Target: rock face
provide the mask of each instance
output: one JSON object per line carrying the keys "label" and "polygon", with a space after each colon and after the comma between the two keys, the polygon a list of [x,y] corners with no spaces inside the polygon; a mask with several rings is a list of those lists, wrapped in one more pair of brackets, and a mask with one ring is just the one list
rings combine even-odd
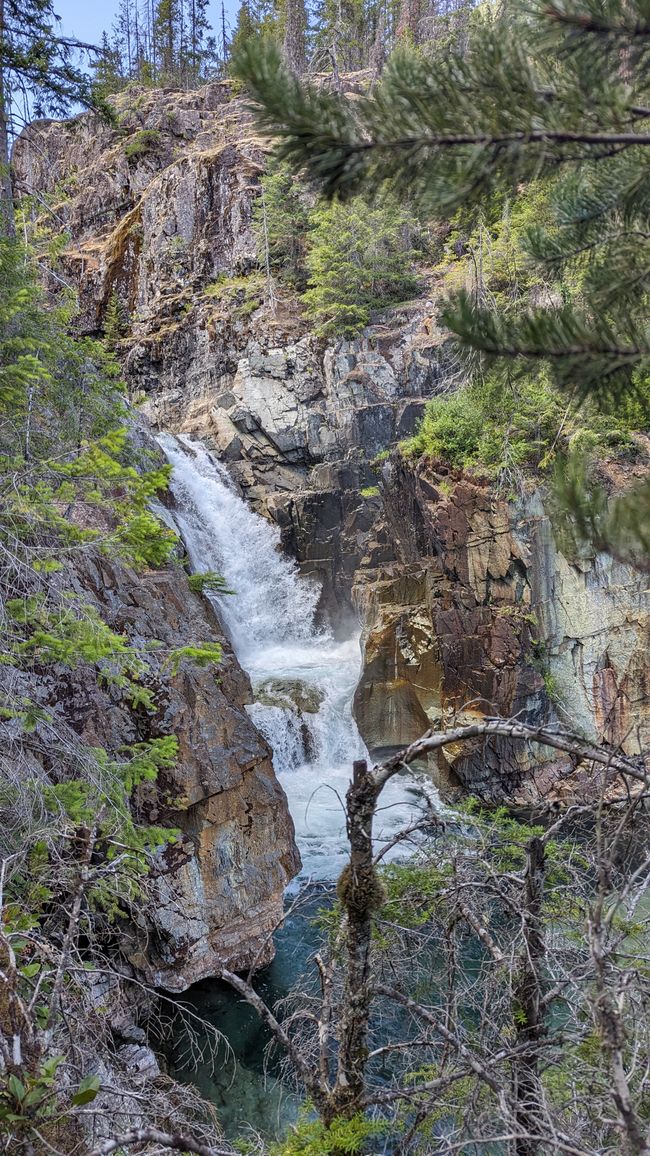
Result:
{"label": "rock face", "polygon": [[[86,559],[69,578],[87,603],[94,604],[110,627],[127,638],[148,656],[145,683],[154,696],[155,712],[133,705],[128,692],[98,681],[93,666],[82,664],[72,670],[56,666],[24,688],[33,700],[53,713],[55,724],[27,739],[23,758],[50,748],[53,734],[63,736],[71,751],[78,739],[90,747],[102,747],[117,758],[126,745],[176,734],[179,746],[176,766],[136,789],[133,806],[140,822],[180,830],[179,840],[162,848],[130,926],[123,921],[119,946],[152,985],[177,992],[225,967],[240,969],[264,965],[273,955],[271,932],[282,917],[284,888],[301,867],[286,799],[274,773],[268,747],[248,717],[243,705],[251,701],[250,684],[228,645],[208,600],[190,591],[183,569],[177,564],[139,574],[102,556]],[[184,659],[174,674],[165,660],[170,651],[204,642],[220,642],[225,652],[220,666],[201,667]]]}
{"label": "rock face", "polygon": [[63,273],[79,286],[83,325],[88,332],[101,332],[110,298],[116,294],[130,323],[121,348],[128,384],[154,426],[200,436],[218,451],[250,501],[281,525],[285,545],[323,585],[323,609],[343,623],[352,613],[350,590],[374,511],[359,493],[377,482],[369,461],[394,441],[413,432],[424,402],[441,380],[440,336],[431,320],[431,303],[425,298],[382,319],[355,341],[324,344],[309,335],[296,301],[278,291],[272,304],[258,264],[252,217],[265,157],[240,98],[232,98],[228,81],[188,94],[134,89],[115,99],[120,128],[111,129],[87,114],[69,122],[35,122],[17,141],[13,156],[17,191],[50,194],[61,222],[73,239],[61,257]]}
{"label": "rock face", "polygon": [[208,600],[190,592],[182,572],[169,568],[137,576],[102,559],[87,568],[83,587],[96,598],[111,627],[143,643],[155,637],[171,650],[205,640],[220,641],[225,651],[221,666],[206,669],[184,661],[177,675],[156,671],[156,717],[141,719],[124,705],[99,700],[95,689],[92,702],[79,700],[78,724],[83,740],[111,747],[165,734],[175,734],[179,741],[178,765],[147,790],[141,787],[137,807],[143,821],[181,829],[183,841],[162,851],[152,894],[129,950],[130,960],[156,986],[177,992],[227,966],[235,970],[268,963],[274,953],[270,933],[281,917],[284,888],[301,866],[285,797],[272,768],[269,749],[243,708],[252,698],[248,679],[235,659]]}
{"label": "rock face", "polygon": [[[66,124],[38,121],[17,142],[14,158],[19,192],[36,188],[53,196],[57,213],[73,239],[62,256],[63,271],[78,283],[85,328],[101,332],[109,299],[116,293],[130,317],[121,348],[128,383],[153,425],[202,437],[220,454],[247,499],[281,527],[283,546],[323,584],[322,611],[342,632],[360,615],[364,632],[364,668],[355,703],[360,729],[371,749],[402,745],[434,723],[498,713],[537,722],[557,719],[635,751],[648,730],[648,580],[602,557],[574,565],[556,551],[539,493],[513,506],[479,479],[457,476],[426,462],[412,468],[395,457],[381,466],[372,460],[413,431],[425,401],[445,384],[444,350],[426,285],[420,300],[386,315],[353,341],[317,342],[308,331],[295,301],[280,292],[272,298],[258,263],[253,223],[264,156],[242,102],[224,81],[189,94],[133,90],[117,99],[118,131],[84,116]],[[549,791],[568,767],[554,756],[499,742],[447,751],[435,771],[447,790],[468,789],[489,798],[532,798]],[[209,859],[237,872],[226,811],[221,839],[211,784],[188,810],[188,828]],[[252,732],[245,729],[232,739],[244,762],[218,768],[228,785],[222,804],[253,783]],[[190,958],[210,957],[210,932],[193,906]],[[212,892],[228,907],[227,874]],[[206,732],[195,736],[200,750],[210,747]],[[161,900],[161,923],[175,907]]]}
{"label": "rock face", "polygon": [[[357,722],[370,748],[398,746],[414,740],[429,726],[468,721],[488,715],[515,716],[533,725],[556,720],[594,740],[620,745],[631,754],[647,749],[650,738],[650,602],[646,576],[603,556],[573,565],[556,548],[539,492],[516,505],[497,498],[487,483],[452,473],[433,463],[422,462],[412,470],[396,457],[383,470],[385,529],[393,544],[394,560],[377,568],[366,564],[357,575],[355,597],[365,623],[365,666],[355,699]],[[554,754],[498,741],[445,749],[436,769],[447,791],[457,784],[485,798],[513,797],[525,801],[562,789],[557,780],[573,768]]]}

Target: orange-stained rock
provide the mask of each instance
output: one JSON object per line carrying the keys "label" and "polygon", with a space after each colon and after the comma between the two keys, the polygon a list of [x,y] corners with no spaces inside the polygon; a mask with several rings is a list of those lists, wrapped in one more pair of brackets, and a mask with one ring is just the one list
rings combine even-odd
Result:
{"label": "orange-stained rock", "polygon": [[[180,564],[138,574],[118,563],[101,557],[87,560],[77,575],[78,587],[95,603],[110,626],[146,648],[153,638],[162,641],[163,650],[150,652],[147,686],[154,691],[156,714],[132,708],[126,695],[100,686],[90,666],[71,671],[56,670],[41,683],[48,702],[85,742],[118,753],[125,745],[174,733],[180,742],[176,767],[160,773],[156,782],[138,787],[133,806],[141,822],[180,829],[182,840],[158,853],[157,868],[146,884],[147,903],[138,906],[131,927],[123,927],[122,944],[127,956],[152,985],[179,992],[204,977],[215,976],[223,966],[237,970],[268,963],[274,954],[270,934],[282,917],[284,888],[301,866],[285,796],[276,778],[267,745],[246,714],[244,704],[251,701],[250,684],[224,636],[210,602],[190,590]],[[221,642],[225,652],[221,665],[201,668],[185,660],[175,675],[163,661],[170,650],[204,641]]]}
{"label": "orange-stained rock", "polygon": [[[412,696],[416,696],[429,724],[441,728],[491,715],[517,716],[534,725],[557,721],[593,739],[623,746],[631,754],[648,748],[650,741],[650,598],[646,576],[603,556],[572,565],[556,548],[540,494],[533,491],[517,504],[501,499],[486,481],[439,469],[437,463],[422,461],[412,467],[395,456],[383,470],[383,505],[386,531],[392,543],[393,557],[387,564],[373,567],[369,555],[356,575],[355,598],[364,622],[364,666],[355,701],[356,718],[367,743],[376,748],[401,744],[394,714],[380,708],[396,677],[410,685],[410,697],[402,690],[399,701],[409,704],[405,717],[416,730]],[[586,778],[557,753],[501,740],[445,748],[438,762],[448,794],[455,783],[483,797],[533,799],[559,791],[558,780],[570,775],[570,791],[583,792]]]}

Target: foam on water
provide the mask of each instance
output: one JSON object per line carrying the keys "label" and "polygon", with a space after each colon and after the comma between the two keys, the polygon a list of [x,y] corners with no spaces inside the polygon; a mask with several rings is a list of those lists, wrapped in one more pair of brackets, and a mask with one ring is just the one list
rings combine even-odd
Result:
{"label": "foam on water", "polygon": [[[314,625],[319,586],[299,574],[297,565],[280,551],[279,530],[249,508],[237,492],[224,466],[215,460],[203,444],[184,437],[160,436],[159,443],[173,467],[171,487],[175,502],[175,518],[193,568],[198,572],[215,571],[222,574],[235,595],[211,595],[239,660],[249,674],[254,689],[280,683],[299,683],[318,703],[316,711],[300,713],[285,701],[269,703],[267,694],[247,708],[253,721],[269,742],[274,754],[274,765],[288,799],[303,860],[302,878],[335,879],[347,858],[343,803],[353,760],[367,755],[352,714],[352,700],[360,669],[361,658],[358,635],[342,643]],[[378,843],[389,838],[414,818],[422,791],[413,776],[395,776],[384,790],[375,830]]]}

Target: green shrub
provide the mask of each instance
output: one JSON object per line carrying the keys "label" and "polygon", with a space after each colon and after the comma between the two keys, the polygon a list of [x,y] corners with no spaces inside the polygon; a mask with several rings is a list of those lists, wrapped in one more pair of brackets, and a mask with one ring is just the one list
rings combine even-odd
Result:
{"label": "green shrub", "polygon": [[569,405],[565,396],[552,385],[546,372],[541,370],[536,376],[499,374],[496,370],[453,393],[433,398],[428,404],[416,434],[401,445],[405,455],[438,457],[458,469],[478,468],[491,477],[498,477],[506,470],[519,471],[550,466],[556,450],[580,448],[584,453],[596,450],[618,452],[626,445],[634,449],[629,430],[639,426],[650,393],[647,384],[639,387],[637,396],[619,410],[606,415],[587,404],[578,409]]}
{"label": "green shrub", "polygon": [[128,161],[139,159],[155,151],[160,145],[162,141],[162,135],[158,130],[142,129],[135,133],[126,143],[124,147],[124,153]]}

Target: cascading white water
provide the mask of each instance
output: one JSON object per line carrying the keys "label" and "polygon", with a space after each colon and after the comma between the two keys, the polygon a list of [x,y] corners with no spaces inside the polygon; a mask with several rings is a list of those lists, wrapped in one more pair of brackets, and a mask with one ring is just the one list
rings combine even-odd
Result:
{"label": "cascading white water", "polygon": [[[171,488],[175,501],[175,518],[193,568],[198,572],[216,571],[222,575],[235,595],[213,596],[240,663],[249,674],[257,700],[247,710],[274,751],[274,765],[288,799],[303,860],[303,875],[315,879],[335,879],[347,857],[343,803],[353,760],[367,755],[352,715],[352,698],[359,674],[360,652],[358,636],[341,643],[313,623],[319,595],[318,585],[301,576],[295,563],[279,551],[279,531],[250,509],[236,491],[226,470],[201,444],[186,437],[159,436],[159,443],[173,467]],[[410,776],[395,777],[384,790],[376,830],[378,840],[387,839],[414,818],[421,790]]]}

